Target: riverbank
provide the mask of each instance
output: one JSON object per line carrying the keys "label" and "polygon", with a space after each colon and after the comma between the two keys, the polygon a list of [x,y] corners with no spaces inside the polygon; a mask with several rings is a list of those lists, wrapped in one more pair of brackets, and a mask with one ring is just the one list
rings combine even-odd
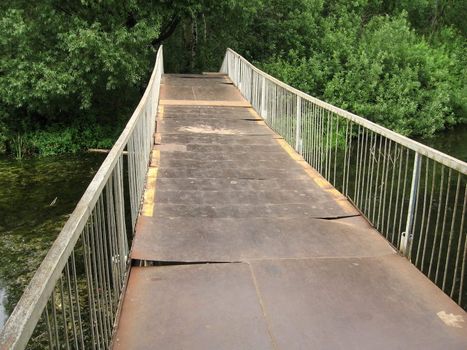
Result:
{"label": "riverbank", "polygon": [[64,125],[58,124],[41,129],[37,129],[15,134],[8,137],[0,135],[0,155],[7,156],[17,159],[53,156],[64,154],[78,154],[90,148],[111,148],[123,129],[127,119],[118,118],[112,122],[100,124],[95,121],[77,121],[69,125]]}

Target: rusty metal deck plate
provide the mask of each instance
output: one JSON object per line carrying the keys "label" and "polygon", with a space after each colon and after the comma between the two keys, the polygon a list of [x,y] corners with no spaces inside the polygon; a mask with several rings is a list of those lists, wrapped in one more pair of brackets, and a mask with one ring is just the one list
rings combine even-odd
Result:
{"label": "rusty metal deck plate", "polygon": [[[154,218],[140,217],[137,227],[137,234],[134,240],[132,256],[137,259],[175,262],[197,262],[201,261],[222,262],[254,261],[260,259],[274,259],[322,257],[342,257],[377,256],[393,254],[393,250],[379,234],[361,222],[362,218],[352,218],[336,220],[267,217],[267,218],[230,218],[174,217],[166,218],[158,216]],[[251,211],[257,210],[252,206]]]}
{"label": "rusty metal deck plate", "polygon": [[132,268],[128,286],[117,331],[114,340],[114,349],[129,350],[170,349],[211,350],[252,350],[273,349],[272,342],[267,330],[267,326],[262,314],[250,268],[247,264],[210,264],[206,265],[194,265]]}
{"label": "rusty metal deck plate", "polygon": [[212,145],[275,145],[278,143],[272,138],[271,138],[269,133],[261,135],[219,135],[213,134],[177,133],[173,134],[167,133],[160,135],[161,143],[174,144],[180,144],[184,145],[195,144],[201,145],[205,144]]}
{"label": "rusty metal deck plate", "polygon": [[270,329],[278,349],[354,350],[369,349],[436,349],[443,350],[466,349],[467,335],[464,311],[404,258],[396,255],[384,257],[341,259],[274,260],[251,263],[255,275]]}
{"label": "rusty metal deck plate", "polygon": [[[243,103],[244,101],[239,91],[235,86],[231,84],[228,78],[221,76],[195,75],[191,76],[187,75],[165,75],[162,81],[163,85],[160,94],[160,98],[163,105],[165,100],[180,100],[203,101],[231,101],[229,102],[237,101]],[[184,102],[179,103],[184,105]]]}
{"label": "rusty metal deck plate", "polygon": [[[444,294],[404,258],[398,256],[385,240],[364,220],[349,202],[284,145],[283,141],[248,109],[243,107],[173,106],[161,106],[157,124],[156,147],[157,180],[152,188],[150,208],[138,220],[131,255],[133,259],[176,265],[132,268],[114,343],[116,349],[440,349],[467,349],[466,313]],[[164,76],[161,96],[166,99],[212,99],[218,101],[242,101],[224,76]]]}
{"label": "rusty metal deck plate", "polygon": [[193,105],[188,108],[188,106],[180,106],[173,105],[169,106],[164,106],[164,114],[157,116],[163,119],[170,118],[204,118],[208,119],[217,118],[221,117],[225,119],[259,119],[252,115],[249,109],[225,106],[197,106]]}
{"label": "rusty metal deck plate", "polygon": [[272,137],[276,135],[271,130],[264,126],[250,120],[229,118],[222,119],[212,118],[197,118],[193,117],[184,119],[174,118],[169,118],[157,121],[157,131],[161,133],[180,133],[191,134],[195,133],[202,134],[233,135],[249,135],[268,134]]}
{"label": "rusty metal deck plate", "polygon": [[[152,218],[143,217],[139,219],[132,250],[132,258],[156,261],[240,261],[247,259],[323,256],[330,255],[334,244],[342,243],[339,251],[351,256],[380,252],[391,253],[392,249],[369,227],[358,225],[349,226],[349,221],[332,222],[314,219],[319,218],[335,219],[359,214],[341,194],[328,192],[306,172],[301,164],[291,157],[277,141],[278,136],[262,122],[258,122],[257,114],[243,108],[190,106],[165,106],[159,114],[157,126],[160,156]],[[172,99],[180,86],[188,87],[199,86],[208,91],[216,90],[215,86],[226,82],[224,77],[217,78],[200,76],[165,76],[164,98]],[[370,243],[366,244],[367,236],[377,240],[372,251]],[[186,79],[188,86],[182,85]]]}
{"label": "rusty metal deck plate", "polygon": [[283,350],[306,349],[358,350],[363,349],[465,349],[467,334],[463,325],[463,311],[418,271],[405,259],[395,254],[380,257],[352,258],[278,259],[257,261],[250,264],[204,264],[132,268],[119,323],[114,340],[114,349],[279,349]]}

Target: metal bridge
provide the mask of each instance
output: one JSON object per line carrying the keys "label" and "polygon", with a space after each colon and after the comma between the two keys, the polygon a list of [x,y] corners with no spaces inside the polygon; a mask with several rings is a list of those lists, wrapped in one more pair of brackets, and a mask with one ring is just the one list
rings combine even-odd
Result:
{"label": "metal bridge", "polygon": [[0,349],[326,349],[466,349],[467,341],[465,270],[467,239],[464,223],[467,193],[467,164],[303,93],[262,72],[232,50],[227,50],[220,73],[193,75],[164,75],[161,47],[148,87],[128,124],[97,173],[32,280],[0,334]]}

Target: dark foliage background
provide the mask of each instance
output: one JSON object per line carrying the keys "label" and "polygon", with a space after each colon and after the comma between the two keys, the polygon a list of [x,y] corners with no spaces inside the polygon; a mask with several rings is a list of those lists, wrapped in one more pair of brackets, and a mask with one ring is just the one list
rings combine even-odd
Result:
{"label": "dark foliage background", "polygon": [[45,155],[78,151],[90,147],[110,147],[138,102],[149,76],[157,48],[164,43],[166,72],[198,72],[219,69],[226,47],[231,47],[273,75],[302,90],[406,135],[426,136],[467,121],[466,34],[467,2],[459,0],[269,0],[186,0],[182,1],[104,0],[40,0],[34,1],[9,0],[0,2],[0,152],[8,152],[20,157],[27,153]]}

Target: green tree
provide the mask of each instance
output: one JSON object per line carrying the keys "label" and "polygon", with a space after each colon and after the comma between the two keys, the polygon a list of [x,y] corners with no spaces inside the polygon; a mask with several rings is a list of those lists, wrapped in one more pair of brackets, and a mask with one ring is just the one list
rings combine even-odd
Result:
{"label": "green tree", "polygon": [[0,151],[24,147],[46,154],[75,151],[85,147],[110,146],[140,97],[155,57],[155,51],[161,44],[165,45],[165,69],[169,72],[196,72],[219,69],[226,47],[231,47],[272,74],[300,89],[408,135],[429,135],[448,126],[467,121],[465,18],[467,11],[465,2],[454,0],[399,0],[395,1],[377,0],[158,0],[71,0],[66,2],[57,0],[8,0],[0,3]]}
{"label": "green tree", "polygon": [[427,136],[454,124],[467,122],[467,103],[466,94],[467,78],[465,68],[467,53],[464,39],[454,25],[446,25],[427,36],[414,28],[409,20],[410,16],[403,10],[398,14],[387,15],[388,10],[384,2],[363,0],[352,2],[337,0],[326,2],[317,17],[319,34],[314,36],[311,53],[293,49],[259,61],[260,65],[272,74],[300,89],[406,135],[420,135]]}
{"label": "green tree", "polygon": [[[9,134],[24,134],[33,130],[39,130],[58,124],[68,127],[72,126],[80,132],[91,124],[118,124],[123,114],[133,107],[142,85],[147,79],[154,53],[151,43],[159,34],[161,18],[145,1],[67,1],[43,0],[34,2],[24,1],[9,1],[0,5],[0,122]],[[12,136],[3,134],[3,139]]]}
{"label": "green tree", "polygon": [[344,69],[336,73],[328,83],[324,95],[327,100],[367,117],[376,122],[406,135],[430,135],[450,124],[454,124],[451,89],[449,75],[449,58],[443,51],[432,48],[410,29],[404,17],[391,19],[387,17],[374,17],[368,24],[358,46],[350,56]]}

